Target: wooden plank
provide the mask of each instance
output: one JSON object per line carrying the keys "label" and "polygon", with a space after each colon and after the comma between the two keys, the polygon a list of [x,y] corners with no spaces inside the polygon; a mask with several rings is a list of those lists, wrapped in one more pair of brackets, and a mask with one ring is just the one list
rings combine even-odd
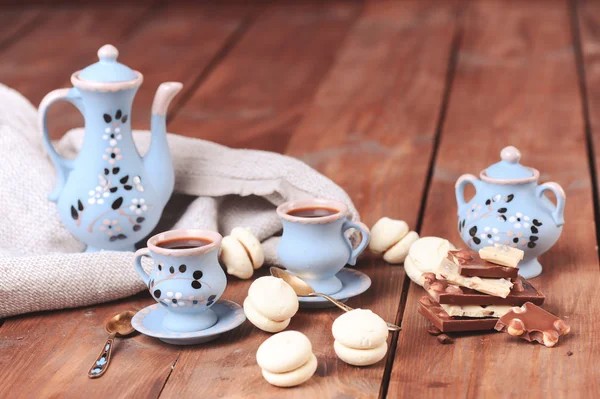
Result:
{"label": "wooden plank", "polygon": [[[586,121],[586,128],[588,143],[591,153],[591,164],[595,186],[594,185],[595,194],[594,199],[596,220],[600,221],[600,187],[598,183],[598,178],[600,171],[600,113],[597,108],[600,103],[600,91],[597,87],[600,83],[600,58],[598,57],[600,45],[600,3],[589,1],[575,1],[573,9],[573,22],[577,53],[581,88],[584,101],[584,114]],[[600,235],[600,224],[596,224],[596,234]]]}
{"label": "wooden plank", "polygon": [[9,318],[0,329],[0,397],[79,398],[90,394],[94,397],[157,397],[177,358],[177,352],[172,347],[139,334],[127,339],[117,339],[113,353],[112,364],[104,377],[92,381],[87,377],[87,373],[107,337],[102,324],[118,312],[129,309],[139,310],[153,302],[145,294],[121,301],[85,308],[56,312],[48,312]]}
{"label": "wooden plank", "polygon": [[169,130],[186,135],[190,135],[236,147],[247,147],[282,152],[285,148],[291,134],[301,119],[310,102],[319,83],[333,62],[338,49],[361,6],[359,2],[335,2],[298,1],[292,2],[278,2],[268,9],[248,31],[233,50],[202,84],[182,108],[172,114]]}
{"label": "wooden plank", "polygon": [[42,9],[39,7],[33,7],[25,9],[20,8],[16,9],[7,9],[0,11],[0,51],[22,39],[25,36],[39,23],[43,20]]}
{"label": "wooden plank", "polygon": [[597,289],[600,284],[591,185],[582,112],[567,4],[563,1],[500,2],[500,1],[470,3],[454,82],[431,187],[428,197],[423,229],[423,234],[446,237],[458,245],[463,245],[456,230],[456,208],[453,184],[461,173],[476,173],[499,159],[499,150],[510,143],[521,149],[524,163],[541,169],[543,181],[557,181],[565,188],[568,197],[565,224],[562,237],[554,248],[541,258],[544,269],[543,275],[531,281],[546,294],[545,308],[561,317],[567,317],[573,332],[552,349],[533,344],[499,333],[458,335],[454,344],[441,346],[425,332],[426,321],[417,313],[417,300],[425,292],[412,283],[404,316],[404,329],[400,335],[388,397],[471,397],[475,398],[518,397],[525,393],[533,397],[598,397],[600,393],[600,369],[590,366],[599,355],[599,348],[590,344],[600,325],[595,315],[600,311]]}
{"label": "wooden plank", "polygon": [[[414,226],[419,205],[422,184],[427,170],[442,94],[454,23],[454,9],[449,5],[415,1],[398,3],[371,3],[353,27],[336,57],[336,61],[314,98],[309,110],[287,145],[286,153],[304,160],[342,185],[351,195],[367,223],[372,224],[383,215],[404,219]],[[381,388],[385,362],[366,368],[357,368],[344,364],[334,355],[330,324],[341,313],[336,308],[316,311],[301,310],[293,319],[289,328],[301,331],[311,339],[319,364],[316,375],[308,382],[291,390],[282,390],[268,385],[261,376],[254,357],[258,346],[271,335],[260,331],[248,323],[228,336],[210,345],[184,349],[161,397],[169,398],[193,396],[239,398],[278,398],[284,396],[303,398],[330,397],[376,397]],[[352,306],[372,309],[390,321],[396,316],[404,275],[403,268],[364,258],[357,267],[373,279],[373,286],[368,292],[347,302]],[[250,283],[230,279],[225,297],[242,303]],[[263,140],[252,144],[262,146]]]}
{"label": "wooden plank", "polygon": [[[119,342],[114,355],[114,364],[100,380],[89,381],[87,372],[106,337],[102,326],[106,318],[126,309],[138,310],[154,302],[146,292],[137,297],[99,306],[60,312],[41,313],[8,319],[0,329],[0,374],[4,377],[0,381],[0,397],[9,397],[9,393],[17,392],[23,397],[80,397],[86,393],[111,397],[157,397],[176,362],[180,349],[141,335]],[[145,82],[137,97],[136,108],[144,107],[144,111],[136,114],[149,118],[151,102],[157,85],[166,80],[182,80],[189,85],[202,72],[254,9],[246,7],[232,7],[222,8],[203,4],[199,7],[181,6],[169,6],[151,14],[148,20],[119,45],[125,61],[145,74]],[[83,43],[63,48],[59,65],[48,69],[49,79],[58,81],[52,88],[66,86],[69,74],[68,68],[75,59],[82,65],[92,62],[97,45],[92,42],[103,40],[100,32],[91,39],[91,46]],[[85,8],[78,11],[58,11],[52,15],[51,20],[32,36],[43,37],[45,31],[68,15],[78,21],[85,20],[86,29],[99,28],[107,15]],[[43,83],[37,88],[25,84],[21,86],[30,96],[41,98],[49,88]],[[48,62],[48,54],[42,51],[37,57],[29,55],[31,63],[38,66]],[[131,9],[116,7],[114,13],[117,17],[127,14]],[[21,84],[25,73],[14,72],[13,81]],[[13,53],[23,61],[26,47]],[[75,34],[83,29],[79,21],[74,32],[62,32]],[[37,46],[36,42],[27,40],[24,45]],[[32,374],[31,370],[43,370],[49,367],[48,372],[37,372]]]}

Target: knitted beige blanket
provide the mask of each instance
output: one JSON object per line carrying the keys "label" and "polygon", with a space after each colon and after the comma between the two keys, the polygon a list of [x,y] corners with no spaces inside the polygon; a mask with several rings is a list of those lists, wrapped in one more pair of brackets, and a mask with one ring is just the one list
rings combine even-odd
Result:
{"label": "knitted beige blanket", "polygon": [[[18,93],[0,84],[0,147],[3,153],[0,159],[0,318],[35,311],[76,307],[118,299],[140,292],[146,288],[133,269],[131,252],[81,253],[85,246],[76,240],[61,223],[55,204],[47,199],[55,180],[55,171],[43,147],[41,130],[37,124],[37,109]],[[179,228],[210,228],[226,235],[236,226],[248,226],[263,242],[267,264],[277,264],[276,246],[281,225],[275,211],[276,206],[285,201],[311,197],[319,197],[340,200],[348,205],[355,220],[359,217],[349,197],[339,186],[297,159],[263,151],[232,149],[206,141],[170,134],[168,138],[175,169],[175,193],[165,210],[157,231]],[[56,144],[58,151],[67,158],[74,158],[83,141],[84,130],[75,128]],[[134,139],[142,155],[150,145],[150,133],[135,130]]]}

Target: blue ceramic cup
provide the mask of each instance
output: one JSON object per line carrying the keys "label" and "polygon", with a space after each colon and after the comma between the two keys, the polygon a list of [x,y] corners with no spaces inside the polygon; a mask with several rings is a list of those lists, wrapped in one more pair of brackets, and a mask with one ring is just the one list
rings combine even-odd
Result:
{"label": "blue ceramic cup", "polygon": [[[179,332],[199,331],[212,327],[217,321],[217,315],[210,308],[221,296],[226,286],[226,276],[218,261],[218,257],[222,236],[215,232],[208,230],[185,229],[164,232],[151,237],[147,242],[147,248],[142,248],[135,253],[134,261],[135,269],[149,289],[154,299],[168,310],[162,325],[170,331]],[[154,263],[153,270],[149,275],[143,270],[141,262],[143,256],[151,257]]]}
{"label": "blue ceramic cup", "polygon": [[[286,269],[304,280],[318,292],[330,295],[342,290],[342,282],[335,276],[346,264],[355,265],[357,258],[367,246],[370,238],[370,233],[367,226],[359,222],[353,222],[348,219],[349,213],[346,205],[337,201],[321,199],[307,199],[283,203],[276,209],[283,225],[283,234],[278,247],[278,256],[281,263]],[[362,237],[361,241],[355,249],[346,233],[350,229],[360,230]]]}

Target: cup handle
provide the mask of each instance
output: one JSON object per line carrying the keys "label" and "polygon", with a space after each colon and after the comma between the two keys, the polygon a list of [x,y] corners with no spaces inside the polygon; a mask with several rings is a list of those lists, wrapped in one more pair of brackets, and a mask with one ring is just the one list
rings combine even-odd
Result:
{"label": "cup handle", "polygon": [[142,279],[147,286],[150,280],[150,276],[145,272],[142,266],[141,260],[145,256],[152,258],[149,248],[143,248],[136,251],[134,255],[134,263],[135,269],[138,274]]}
{"label": "cup handle", "polygon": [[[353,222],[347,219],[342,226],[342,233],[351,251],[350,257],[347,263],[351,265],[355,265],[357,258],[363,251],[366,247],[369,242],[370,238],[370,231],[368,227],[362,222]],[[350,240],[344,233],[351,228],[358,229],[361,233],[362,237],[361,241],[358,246],[354,249]]]}
{"label": "cup handle", "polygon": [[539,198],[543,197],[545,191],[549,190],[553,192],[556,197],[557,203],[555,209],[552,213],[552,216],[557,226],[562,226],[564,223],[564,209],[566,201],[566,194],[563,189],[558,183],[552,182],[548,182],[538,186],[536,189],[536,193]]}
{"label": "cup handle", "polygon": [[47,127],[47,114],[50,106],[59,101],[66,101],[72,103],[83,115],[83,103],[79,91],[74,88],[65,88],[55,90],[49,93],[44,97],[39,106],[38,113],[39,122],[43,132],[43,141],[45,146],[56,169],[57,177],[57,181],[55,186],[49,197],[50,200],[56,202],[66,182],[68,176],[73,167],[73,161],[60,156],[52,144]]}
{"label": "cup handle", "polygon": [[455,187],[455,191],[456,199],[458,206],[459,210],[467,204],[464,198],[464,189],[467,184],[472,184],[476,190],[476,194],[479,189],[481,181],[475,176],[471,174],[465,174],[460,176],[456,182]]}

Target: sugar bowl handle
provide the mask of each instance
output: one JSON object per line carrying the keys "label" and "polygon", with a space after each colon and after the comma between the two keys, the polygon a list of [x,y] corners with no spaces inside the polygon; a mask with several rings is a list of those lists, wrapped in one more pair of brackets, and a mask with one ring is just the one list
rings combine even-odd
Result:
{"label": "sugar bowl handle", "polygon": [[464,198],[464,189],[467,184],[471,184],[475,187],[476,195],[481,185],[481,181],[475,176],[471,174],[465,174],[460,176],[456,182],[455,187],[455,191],[456,199],[458,206],[459,210],[467,204]]}
{"label": "sugar bowl handle", "polygon": [[143,248],[136,251],[134,255],[134,263],[135,269],[138,274],[142,279],[147,286],[150,280],[150,276],[145,272],[142,266],[142,258],[146,256],[152,258],[149,248]]}
{"label": "sugar bowl handle", "polygon": [[545,191],[549,190],[553,192],[556,197],[557,204],[553,212],[552,211],[552,216],[557,226],[562,226],[564,223],[564,209],[566,201],[566,194],[563,189],[558,183],[552,182],[548,182],[538,186],[536,189],[536,193],[539,198],[542,198],[545,192]]}
{"label": "sugar bowl handle", "polygon": [[345,220],[342,229],[342,233],[344,233],[349,229],[353,228],[360,231],[362,236],[361,241],[357,247],[353,249],[352,243],[348,237],[344,236],[351,251],[350,257],[347,264],[354,265],[356,264],[357,257],[361,254],[366,247],[369,242],[370,238],[370,231],[368,227],[362,222],[353,222],[349,220]]}

